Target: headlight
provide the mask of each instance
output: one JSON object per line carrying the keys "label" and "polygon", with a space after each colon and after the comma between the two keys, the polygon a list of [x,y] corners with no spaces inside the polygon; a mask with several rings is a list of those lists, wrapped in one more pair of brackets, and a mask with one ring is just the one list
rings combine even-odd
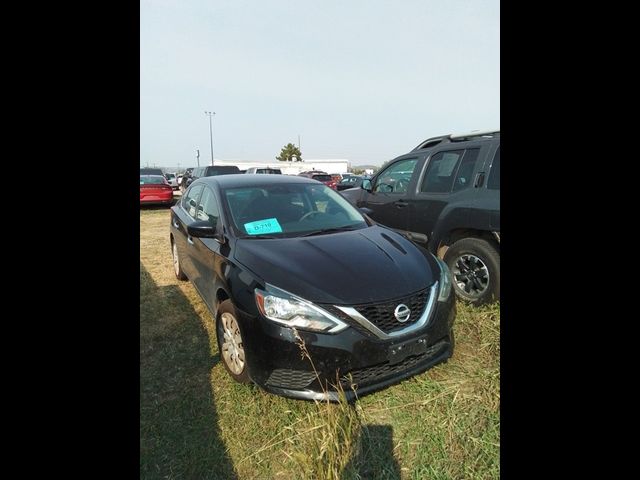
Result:
{"label": "headlight", "polygon": [[440,286],[438,298],[438,301],[446,301],[450,294],[452,286],[452,280],[451,273],[446,263],[440,259],[436,257],[436,259],[440,267],[441,273]]}
{"label": "headlight", "polygon": [[290,293],[267,284],[266,291],[259,289],[255,290],[256,303],[262,315],[275,322],[288,327],[294,327],[302,329],[327,333],[336,333],[345,329],[349,326],[321,308],[305,300]]}

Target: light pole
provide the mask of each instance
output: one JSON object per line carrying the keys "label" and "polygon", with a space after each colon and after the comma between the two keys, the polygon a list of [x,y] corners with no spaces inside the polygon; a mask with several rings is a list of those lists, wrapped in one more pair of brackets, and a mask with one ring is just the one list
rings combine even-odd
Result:
{"label": "light pole", "polygon": [[199,149],[196,149],[197,166],[199,167],[199,162],[200,154]]}
{"label": "light pole", "polygon": [[211,164],[213,167],[214,161],[213,147],[212,126],[212,118],[215,114],[215,112],[206,111],[203,113],[209,117],[210,135],[211,156]]}

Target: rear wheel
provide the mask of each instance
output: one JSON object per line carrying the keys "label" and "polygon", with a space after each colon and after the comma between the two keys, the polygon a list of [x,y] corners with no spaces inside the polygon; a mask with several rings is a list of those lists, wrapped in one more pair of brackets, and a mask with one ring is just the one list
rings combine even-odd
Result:
{"label": "rear wheel", "polygon": [[452,274],[453,286],[459,298],[473,305],[480,305],[491,303],[500,299],[500,255],[492,243],[486,240],[477,238],[465,238],[456,242],[445,252],[444,259]]}
{"label": "rear wheel", "polygon": [[239,325],[233,305],[230,300],[225,300],[219,305],[216,323],[216,335],[220,357],[225,368],[232,378],[239,383],[250,383],[247,361],[242,334]]}

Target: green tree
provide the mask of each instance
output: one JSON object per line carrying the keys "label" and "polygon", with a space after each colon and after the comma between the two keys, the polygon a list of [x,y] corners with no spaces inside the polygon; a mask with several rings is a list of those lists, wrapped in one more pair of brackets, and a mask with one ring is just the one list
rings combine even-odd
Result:
{"label": "green tree", "polygon": [[282,161],[292,161],[295,156],[295,161],[302,161],[302,157],[301,154],[300,149],[293,144],[289,143],[283,147],[281,151],[279,156],[276,157],[277,160]]}

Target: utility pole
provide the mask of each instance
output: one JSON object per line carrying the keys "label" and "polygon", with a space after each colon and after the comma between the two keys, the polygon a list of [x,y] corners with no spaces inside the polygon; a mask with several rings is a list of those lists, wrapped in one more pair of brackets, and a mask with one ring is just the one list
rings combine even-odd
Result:
{"label": "utility pole", "polygon": [[300,135],[298,133],[298,148],[301,152],[300,138]]}
{"label": "utility pole", "polygon": [[200,166],[199,163],[200,154],[199,149],[196,149],[197,166],[199,167]]}
{"label": "utility pole", "polygon": [[212,126],[212,118],[215,114],[215,112],[206,111],[203,113],[209,117],[210,135],[211,158],[211,164],[213,167],[214,161],[213,145]]}

